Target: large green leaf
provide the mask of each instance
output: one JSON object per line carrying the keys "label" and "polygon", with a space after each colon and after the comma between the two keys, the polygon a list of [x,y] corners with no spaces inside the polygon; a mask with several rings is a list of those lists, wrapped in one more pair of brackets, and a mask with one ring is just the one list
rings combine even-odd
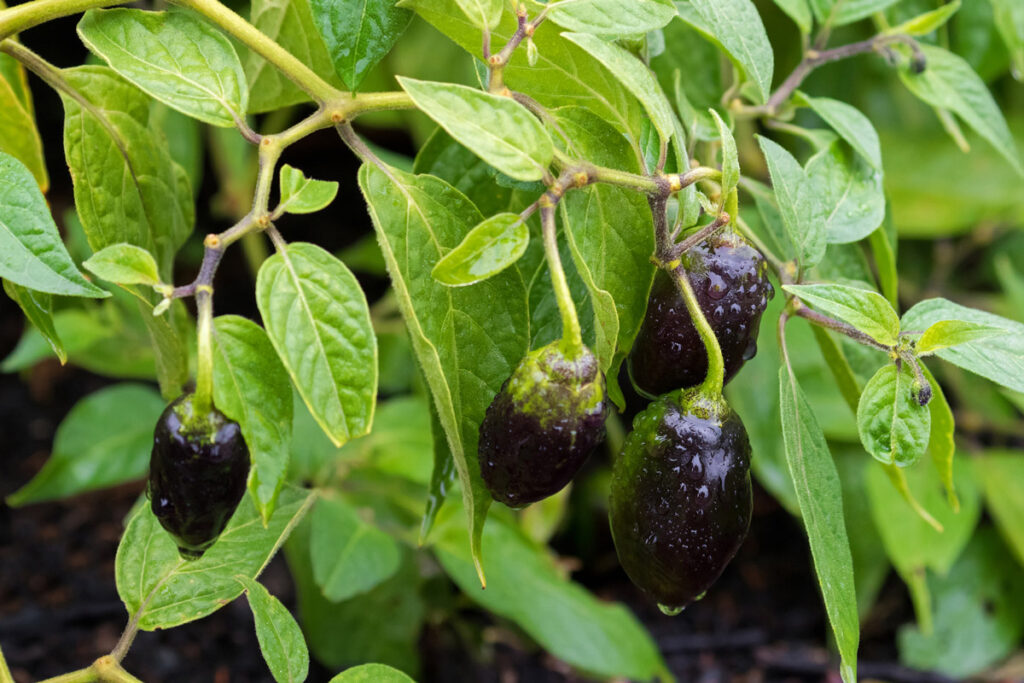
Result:
{"label": "large green leaf", "polygon": [[936,107],[954,112],[991,144],[1006,159],[1019,175],[1024,176],[1024,167],[1005,119],[997,103],[983,81],[963,58],[940,47],[922,44],[921,48],[926,59],[927,66],[922,73],[916,74],[908,69],[900,70],[900,77],[908,88],[923,101]]}
{"label": "large green leaf", "polygon": [[359,174],[360,186],[367,201],[400,306],[455,461],[471,526],[473,554],[479,563],[481,532],[491,498],[480,478],[477,457],[478,430],[488,404],[529,348],[530,330],[525,284],[517,270],[510,269],[471,288],[448,288],[435,281],[430,273],[439,259],[458,244],[466,232],[483,219],[477,210],[463,195],[442,180],[431,176],[415,176],[387,167],[365,164]]}
{"label": "large green leaf", "polygon": [[293,411],[291,386],[288,375],[263,329],[249,320],[236,316],[221,316],[214,320],[214,402],[223,413],[239,423],[252,460],[248,483],[248,487],[264,520],[268,519],[272,513],[288,469]]}
{"label": "large green leaf", "polygon": [[839,26],[855,22],[870,16],[900,1],[898,0],[810,0],[810,4],[819,22],[827,21],[834,26]]}
{"label": "large green leaf", "polygon": [[818,263],[823,257],[826,249],[825,206],[821,200],[821,190],[814,178],[808,175],[793,156],[778,144],[767,138],[758,136],[758,141],[766,159],[779,211],[790,241],[796,248],[802,266],[810,267]]}
{"label": "large green leaf", "polygon": [[1004,40],[1013,60],[1016,77],[1018,81],[1024,78],[1024,5],[1015,0],[992,0],[995,24]]}
{"label": "large green leaf", "polygon": [[860,241],[881,226],[885,216],[886,203],[883,188],[882,172],[874,168],[860,156],[850,154],[840,143],[834,143],[828,148],[823,150],[810,159],[805,167],[807,175],[814,178],[821,193],[817,201],[825,207],[826,240],[830,243],[846,243]]}
{"label": "large green leaf", "polygon": [[913,464],[926,450],[931,430],[931,412],[927,407],[919,405],[912,391],[914,376],[909,367],[889,363],[882,367],[866,385],[860,398],[857,414],[858,427],[862,443],[869,454],[885,464],[896,464],[903,467]]}
{"label": "large green leaf", "polygon": [[513,99],[484,92],[462,85],[422,81],[399,76],[399,83],[422,111],[432,118],[454,138],[499,170],[513,178],[525,181],[535,181],[543,178],[552,159],[554,150],[550,137],[536,117]]}
{"label": "large green leaf", "polygon": [[171,266],[174,254],[191,232],[194,219],[192,193],[183,169],[171,159],[165,139],[157,131],[150,120],[151,102],[147,96],[106,67],[88,66],[64,70],[63,76],[84,100],[62,94],[66,114],[64,132],[65,151],[74,184],[75,202],[90,247],[96,251],[123,241],[154,253],[164,281],[171,281]]}
{"label": "large green leaf", "polygon": [[338,446],[369,431],[372,424],[378,380],[377,347],[365,295],[355,277],[342,262],[318,246],[307,243],[294,243],[263,262],[257,278],[257,301],[269,338],[311,412],[327,435]]}
{"label": "large green leaf", "polygon": [[920,301],[903,315],[902,326],[904,330],[922,332],[938,321],[947,320],[958,320],[1003,329],[1006,334],[980,339],[937,351],[938,357],[1016,391],[1024,391],[1024,324],[1019,323],[987,312],[958,305],[945,299],[938,298]]}
{"label": "large green leaf", "polygon": [[56,355],[62,365],[67,362],[67,352],[56,328],[53,317],[53,297],[49,294],[30,289],[4,279],[2,288],[12,300],[17,303],[34,330],[45,340]]}
{"label": "large green leaf", "polygon": [[351,90],[356,90],[370,70],[386,56],[408,25],[413,15],[410,11],[397,7],[394,0],[310,0],[313,20],[326,46],[337,73]]}
{"label": "large green leaf", "polygon": [[45,192],[48,188],[49,182],[43,154],[41,138],[31,111],[24,103],[14,85],[0,71],[0,152],[12,155],[26,166],[32,173],[41,190]]}
{"label": "large green leaf", "polygon": [[873,291],[845,285],[823,284],[819,285],[784,285],[783,289],[817,308],[823,313],[834,316],[858,329],[881,343],[888,345],[895,344],[900,330],[900,320],[890,303],[878,293]]}
{"label": "large green leaf", "polygon": [[[768,99],[771,89],[774,67],[774,53],[758,11],[751,0],[691,0],[691,4],[703,21],[703,25],[694,27],[709,32],[722,46],[732,60],[754,84],[762,102]],[[688,14],[680,12],[685,20]]]}
{"label": "large green leaf", "polygon": [[0,277],[30,289],[53,294],[99,298],[110,296],[107,292],[90,283],[80,272],[65,248],[46,202],[32,173],[15,157],[0,151]]}
{"label": "large green leaf", "polygon": [[156,99],[185,114],[214,125],[228,127],[245,120],[248,104],[248,85],[242,65],[232,44],[225,35],[192,13],[178,10],[155,12],[132,9],[89,10],[78,24],[78,33],[89,49],[107,61],[110,66],[122,76]]}
{"label": "large green leaf", "polygon": [[582,33],[564,33],[563,36],[585,50],[607,68],[640,102],[663,141],[668,141],[674,133],[674,119],[671,108],[657,81],[646,65],[625,49],[590,34]]}
{"label": "large green leaf", "polygon": [[932,387],[932,398],[928,405],[931,417],[931,427],[928,439],[927,453],[934,469],[938,474],[947,493],[947,502],[954,511],[959,510],[959,501],[956,492],[954,476],[954,460],[956,447],[954,438],[955,430],[955,422],[953,413],[941,387],[927,367],[922,362],[922,371]]}
{"label": "large green leaf", "polygon": [[671,0],[634,0],[627,2],[620,0],[563,0],[552,4],[547,17],[555,23],[569,30],[611,38],[643,34],[662,28],[678,14]]}
{"label": "large green leaf", "polygon": [[663,91],[673,99],[685,130],[687,139],[714,140],[718,135],[716,124],[708,113],[708,109],[720,105],[721,94],[724,90],[719,53],[715,43],[706,39],[682,18],[676,18],[663,29],[665,45],[664,52],[651,58],[650,65],[657,76]]}
{"label": "large green leaf", "polygon": [[320,499],[312,512],[311,551],[313,574],[325,597],[332,602],[338,602],[368,591],[387,579],[399,569],[401,558],[401,549],[392,537],[361,517],[360,511],[339,497]]}
{"label": "large green leaf", "polygon": [[292,615],[277,598],[271,595],[263,585],[249,577],[242,575],[235,577],[244,587],[254,618],[256,632],[261,651],[277,683],[302,683],[307,677],[309,665],[309,653],[301,630]]}
{"label": "large green leaf", "polygon": [[438,537],[435,551],[445,570],[467,596],[490,611],[514,621],[555,656],[575,667],[602,677],[618,677],[638,681],[649,681],[666,676],[665,665],[654,643],[639,621],[622,605],[600,601],[580,586],[565,579],[545,549],[534,544],[504,520],[495,518],[485,528],[485,540],[489,548],[484,567],[490,580],[486,590],[479,590],[469,548],[458,524],[448,523]]}
{"label": "large green leaf", "polygon": [[[250,14],[250,22],[265,35],[276,42],[322,77],[339,86],[341,82],[334,73],[333,62],[321,37],[311,10],[309,0],[252,0]],[[249,110],[253,113],[269,111],[310,100],[309,96],[276,68],[255,52],[249,51],[244,61],[244,65],[250,92]]]}
{"label": "large green leaf", "polygon": [[315,494],[309,491],[289,488],[283,491],[276,511],[264,527],[252,501],[246,496],[225,530],[214,545],[198,560],[188,561],[181,559],[175,542],[162,528],[147,503],[141,506],[129,522],[118,549],[116,561],[116,576],[118,592],[129,613],[138,619],[139,627],[145,630],[169,628],[201,618],[224,606],[242,593],[243,588],[236,578],[238,574],[255,580],[315,500]]}
{"label": "large green leaf", "polygon": [[881,146],[878,135],[869,119],[856,108],[842,101],[823,97],[818,98],[799,93],[801,100],[825,121],[875,169],[881,170],[882,166]]}
{"label": "large green leaf", "polygon": [[841,484],[826,441],[816,418],[792,370],[784,365],[779,372],[782,431],[787,461],[810,546],[816,572],[828,615],[842,659],[841,673],[845,683],[856,682],[857,652],[859,641],[859,623],[851,552],[844,521]]}
{"label": "large green leaf", "polygon": [[977,474],[984,493],[986,507],[1020,564],[1024,567],[1024,491],[1020,485],[1024,480],[1024,454],[1019,451],[1003,451],[991,450],[972,461],[973,469]]}
{"label": "large green leaf", "polygon": [[148,469],[154,426],[164,407],[164,400],[151,388],[136,384],[119,384],[91,394],[77,403],[57,429],[51,455],[44,466],[31,481],[7,498],[8,504],[14,506],[65,497],[141,478]]}

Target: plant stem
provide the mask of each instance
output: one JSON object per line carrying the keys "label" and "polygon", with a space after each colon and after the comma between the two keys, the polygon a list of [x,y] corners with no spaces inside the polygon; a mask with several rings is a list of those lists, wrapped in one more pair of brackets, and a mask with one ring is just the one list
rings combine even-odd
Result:
{"label": "plant stem", "polygon": [[93,664],[93,669],[98,673],[100,680],[109,683],[142,683],[139,679],[127,672],[114,657],[110,655],[106,655],[96,660]]}
{"label": "plant stem", "polygon": [[573,359],[579,357],[585,349],[582,339],[582,334],[575,307],[562,264],[558,248],[555,212],[555,202],[551,201],[546,194],[541,200],[540,209],[544,246],[551,279],[562,321],[562,335],[561,348],[566,357]]}
{"label": "plant stem", "polygon": [[262,57],[320,104],[330,101],[346,98],[346,94],[330,85],[302,62],[239,15],[216,0],[174,0],[179,4],[194,10],[203,15],[254,52]]}
{"label": "plant stem", "polygon": [[99,675],[93,666],[85,668],[40,681],[38,683],[93,683],[100,680]]}
{"label": "plant stem", "polygon": [[100,8],[123,4],[124,0],[31,0],[0,11],[0,41],[15,34],[51,20],[83,12],[91,9]]}
{"label": "plant stem", "polygon": [[686,269],[680,263],[671,273],[683,298],[695,327],[705,347],[708,359],[708,369],[704,380],[698,389],[702,395],[710,397],[720,397],[724,386],[724,361],[719,341],[702,310],[691,284]]}
{"label": "plant stem", "polygon": [[862,344],[867,345],[886,352],[892,352],[892,347],[883,344],[853,326],[811,309],[794,296],[791,300],[792,313],[807,320],[812,323],[845,335]]}
{"label": "plant stem", "polygon": [[193,402],[193,414],[196,419],[205,421],[207,416],[212,412],[213,405],[213,359],[212,338],[213,316],[213,288],[206,284],[197,285],[196,296],[198,319],[197,333],[198,343],[197,370],[196,387]]}

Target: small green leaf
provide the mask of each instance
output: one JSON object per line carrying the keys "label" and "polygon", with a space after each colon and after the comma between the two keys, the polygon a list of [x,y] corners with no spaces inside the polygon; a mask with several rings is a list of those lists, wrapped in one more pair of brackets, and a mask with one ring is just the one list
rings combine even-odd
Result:
{"label": "small green leaf", "polygon": [[975,341],[1008,334],[1006,329],[983,324],[956,320],[942,320],[934,323],[926,329],[924,333],[917,342],[916,347],[917,354],[921,356],[931,355],[941,350]]}
{"label": "small green leaf", "polygon": [[327,207],[335,198],[338,191],[339,183],[335,181],[324,181],[307,178],[301,170],[294,168],[287,164],[283,164],[280,170],[280,201],[277,212],[285,212],[295,214],[305,214],[317,212]]}
{"label": "small green leaf", "polygon": [[770,139],[758,136],[758,140],[767,162],[779,211],[790,240],[795,247],[802,266],[808,268],[820,262],[826,251],[825,207],[820,200],[821,190],[790,153]]}
{"label": "small green leaf", "polygon": [[497,274],[515,263],[525,252],[529,242],[529,230],[518,214],[504,213],[489,218],[471,230],[459,245],[438,262],[432,270],[432,275],[437,281],[449,286],[462,286],[474,284]]}
{"label": "small green leaf", "polygon": [[1000,108],[983,81],[963,58],[940,47],[924,44],[920,46],[926,60],[926,69],[917,75],[908,68],[900,70],[900,77],[909,90],[925,102],[939,108],[951,110],[990,143],[1010,164],[1019,175],[1024,176],[1024,169],[1015,142]]}
{"label": "small green leaf", "polygon": [[396,6],[394,0],[309,0],[314,22],[327,49],[336,72],[351,90],[356,90],[367,75],[388,53],[405,30],[413,16],[411,11]]}
{"label": "small green leaf", "polygon": [[806,35],[810,33],[813,23],[813,19],[810,8],[806,0],[774,0],[775,4],[787,14],[794,22],[800,30],[802,34]]}
{"label": "small green leaf", "polygon": [[355,277],[342,262],[318,246],[307,243],[294,243],[263,262],[256,283],[257,303],[269,337],[310,411],[326,434],[338,446],[369,431],[372,425],[378,380],[377,345],[365,296]]}
{"label": "small green leaf", "polygon": [[239,423],[252,460],[248,481],[248,487],[264,521],[271,516],[288,469],[293,412],[291,384],[287,373],[263,329],[249,320],[236,316],[220,316],[214,320],[214,403],[225,415]]}
{"label": "small green leaf", "polygon": [[81,274],[65,248],[46,202],[32,173],[13,156],[0,152],[0,277],[30,289],[53,294],[97,298],[109,297],[109,293],[93,285]]}
{"label": "small green leaf", "polygon": [[[751,0],[690,0],[705,25],[694,27],[709,32],[720,44],[731,59],[753,83],[761,102],[768,100],[773,78],[774,54],[763,23],[755,6]],[[681,13],[685,20],[686,15]]]}
{"label": "small green leaf", "polygon": [[264,659],[277,683],[302,683],[307,677],[309,665],[309,654],[302,631],[292,615],[277,598],[271,595],[264,586],[252,578],[244,575],[239,575],[234,578],[244,587],[254,619],[256,633]]}
{"label": "small green leaf", "polygon": [[900,0],[810,0],[810,4],[819,23],[829,22],[830,26],[841,26],[861,20],[894,4]]}
{"label": "small green leaf", "polygon": [[711,108],[709,111],[717,126],[722,146],[722,179],[721,184],[723,197],[727,197],[738,185],[740,176],[740,170],[737,146],[732,132],[715,109]]}
{"label": "small green leaf", "polygon": [[900,329],[900,320],[895,311],[886,299],[876,292],[844,285],[820,284],[822,285],[784,285],[783,289],[817,308],[822,312],[834,316],[851,325],[885,345],[895,345]]}
{"label": "small green leaf", "polygon": [[827,123],[869,163],[880,172],[882,168],[881,146],[878,135],[870,120],[856,108],[844,102],[828,98],[815,98],[798,91],[798,100],[803,102]]}
{"label": "small green leaf", "polygon": [[140,284],[147,285],[155,285],[160,283],[157,264],[152,255],[144,249],[133,245],[122,243],[104,248],[84,262],[83,266],[97,276],[108,281],[124,285]]}
{"label": "small green leaf", "polygon": [[868,453],[881,462],[906,467],[917,461],[927,447],[931,425],[931,414],[928,408],[919,404],[913,395],[911,386],[915,378],[908,367],[898,368],[893,364],[887,364],[876,373],[865,387],[858,406],[857,419],[861,441]]}
{"label": "small green leaf", "polygon": [[884,35],[901,35],[922,36],[931,33],[945,25],[961,7],[961,0],[954,0],[935,9],[925,12],[883,32]]}
{"label": "small green leaf", "polygon": [[423,81],[402,77],[398,77],[399,84],[412,98],[417,107],[432,118],[454,138],[481,158],[510,177],[524,181],[542,180],[554,155],[553,143],[541,123],[529,111],[509,97],[498,96],[461,85]]}
{"label": "small green leaf", "polygon": [[500,0],[454,0],[464,13],[477,28],[484,29],[492,29],[496,27],[501,19],[504,3]]}
{"label": "small green leaf", "polygon": [[243,498],[238,509],[216,543],[199,560],[187,561],[181,559],[175,542],[161,527],[146,501],[130,520],[118,548],[115,571],[118,592],[130,615],[137,618],[142,630],[166,629],[204,617],[225,606],[244,591],[236,576],[241,575],[254,579],[259,575],[296,525],[302,520],[316,498],[314,492],[293,488],[282,491],[277,509],[265,527],[261,522],[258,511],[248,497]]}
{"label": "small green leaf", "polygon": [[248,87],[243,68],[233,45],[222,33],[188,11],[151,12],[133,9],[119,9],[89,10],[78,24],[78,33],[88,48],[106,61],[114,70],[148,94],[187,115],[217,126],[230,127],[245,119],[248,103]]}
{"label": "small green leaf", "polygon": [[660,135],[662,141],[668,143],[674,132],[674,116],[668,101],[653,75],[646,65],[625,49],[589,34],[565,32],[562,37],[578,45],[608,69],[618,81],[637,98]]}
{"label": "small green leaf", "polygon": [[320,498],[312,513],[311,557],[315,580],[328,600],[338,602],[370,590],[397,572],[401,562],[400,547],[392,537],[361,517],[359,511],[339,497]]}
{"label": "small green leaf", "polygon": [[906,330],[925,330],[938,321],[955,320],[1003,329],[1005,334],[977,339],[936,351],[938,357],[1015,391],[1024,392],[1024,324],[1019,323],[987,312],[962,306],[941,298],[920,301],[903,315],[902,328]]}
{"label": "small green leaf", "polygon": [[851,551],[844,520],[841,483],[823,432],[792,370],[784,365],[779,370],[781,421],[787,464],[794,486],[826,609],[842,659],[841,673],[844,683],[855,683],[859,637],[859,623]]}
{"label": "small green leaf", "polygon": [[62,365],[67,362],[67,353],[61,340],[53,319],[53,303],[51,295],[26,288],[4,279],[3,288],[9,297],[18,304],[22,311],[33,327],[45,340],[57,356]]}
{"label": "small green leaf", "polygon": [[50,458],[32,480],[7,498],[7,503],[13,507],[48,500],[67,497],[88,491],[104,488],[143,477],[147,472],[152,444],[154,426],[165,405],[159,394],[150,388],[136,384],[120,384],[94,392],[77,403],[57,429]]}
{"label": "small green leaf", "polygon": [[330,683],[416,683],[413,679],[404,673],[387,665],[372,663],[353,667],[337,675],[328,682]]}
{"label": "small green leaf", "polygon": [[662,28],[676,16],[677,12],[671,0],[633,0],[627,3],[620,0],[561,0],[551,4],[548,15],[551,21],[568,30],[611,38],[640,35]]}

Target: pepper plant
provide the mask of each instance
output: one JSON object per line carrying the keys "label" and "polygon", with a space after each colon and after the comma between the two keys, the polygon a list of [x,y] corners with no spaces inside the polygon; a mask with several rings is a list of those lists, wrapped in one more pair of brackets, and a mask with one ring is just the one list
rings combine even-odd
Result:
{"label": "pepper plant", "polygon": [[[751,475],[803,523],[843,680],[856,681],[860,626],[891,564],[908,586],[918,622],[900,633],[901,654],[910,665],[967,674],[1003,658],[1020,642],[1024,618],[1013,606],[1024,560],[1023,457],[955,436],[954,407],[985,393],[1019,432],[1024,374],[1020,240],[1011,238],[993,268],[1005,292],[960,304],[914,286],[920,258],[903,267],[899,238],[964,232],[983,219],[1021,226],[1022,167],[1017,139],[985,81],[1006,83],[1024,70],[1024,17],[1016,0],[774,0],[400,0],[174,1],[159,9],[118,8],[118,0],[29,0],[0,11],[0,279],[31,325],[3,368],[22,371],[49,356],[125,381],[86,397],[61,425],[47,466],[7,501],[15,507],[143,478],[150,469],[148,491],[127,519],[115,566],[128,623],[115,649],[60,681],[136,680],[121,664],[138,631],[170,628],[202,618],[246,593],[264,657],[276,681],[304,680],[311,652],[347,680],[405,680],[417,670],[413,645],[425,611],[417,588],[439,567],[474,602],[519,626],[549,652],[588,675],[646,681],[673,678],[650,636],[626,607],[600,601],[557,569],[545,542],[564,515],[565,488],[607,433],[613,460],[610,513],[615,542],[626,573],[670,614],[701,598],[742,543],[751,519]],[[358,183],[377,238],[340,256],[277,229],[285,214],[316,214],[334,201],[341,183]],[[48,180],[28,80],[55,89],[65,108],[64,148],[76,202],[61,235],[47,205]],[[281,160],[287,148],[324,129],[361,162],[358,177],[314,178]],[[44,22],[81,13],[76,34],[95,59],[82,67],[58,68],[18,39]],[[963,659],[948,656],[958,617],[951,597],[968,561],[985,567],[972,618],[995,633]],[[245,250],[260,320],[216,314],[221,259],[232,247]],[[201,126],[235,224],[218,234],[194,224]],[[870,79],[905,108],[879,107],[884,140],[867,114],[841,98],[845,82],[815,72],[840,61],[847,79]],[[257,580],[282,547],[296,581],[301,625]],[[362,118],[380,126],[403,122],[420,143],[414,160],[367,143]],[[370,305],[354,272],[382,259],[389,291]],[[82,454],[70,446],[98,418],[124,439]],[[202,242],[202,259],[193,282],[175,280],[187,245]],[[928,183],[981,188],[976,194],[906,187],[908,163]],[[978,186],[947,171],[972,163],[987,173]],[[1004,541],[977,527],[983,500]],[[914,139],[914,128],[946,130],[953,142]],[[227,452],[249,463],[209,465]],[[386,633],[373,618],[382,609],[394,623]],[[642,410],[629,437],[622,416]],[[908,105],[918,122],[892,123]]]}

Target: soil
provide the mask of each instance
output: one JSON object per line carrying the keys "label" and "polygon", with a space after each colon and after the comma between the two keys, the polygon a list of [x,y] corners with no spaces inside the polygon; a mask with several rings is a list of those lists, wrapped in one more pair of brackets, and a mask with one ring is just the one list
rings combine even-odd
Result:
{"label": "soil", "polygon": [[[564,555],[582,557],[576,578],[601,597],[627,602],[648,627],[679,681],[839,681],[825,644],[828,629],[801,527],[759,489],[751,533],[739,554],[707,597],[676,618],[666,617],[639,595],[617,566],[606,523],[593,519],[594,536],[586,541],[556,537],[556,546]],[[114,584],[114,558],[125,515],[143,490],[139,482],[61,502],[39,504],[16,510],[0,504],[0,644],[18,683],[54,676],[84,666],[113,647],[127,619]],[[451,620],[429,621],[420,638],[421,681],[565,682],[583,680],[564,664],[543,653],[513,626],[477,610],[464,610]],[[202,620],[168,631],[140,634],[125,662],[126,668],[145,681],[243,682],[272,680],[260,655],[247,603],[240,599]],[[24,376],[0,375],[0,499],[23,485],[40,469],[49,454],[55,428],[78,399],[109,382],[76,368],[45,362]],[[354,164],[330,135],[309,138],[286,158],[316,177],[341,178],[344,193],[328,212],[283,226],[290,239],[313,239],[328,249],[337,250],[370,230],[361,199],[354,192]],[[863,677],[911,683],[945,680],[898,667],[893,644],[895,627],[913,617],[902,586],[892,578],[881,594],[877,615],[865,628],[860,669]],[[73,202],[61,147],[62,108],[58,99],[46,89],[34,87],[53,183],[49,198],[57,217]],[[232,283],[218,289],[218,312],[257,316],[240,249],[227,255],[219,282]],[[66,19],[33,31],[25,41],[60,66],[80,64],[86,56],[72,36],[74,22]],[[15,305],[4,296],[0,300],[0,358],[13,348],[25,323]],[[282,556],[268,566],[261,581],[289,607],[294,607],[294,588]],[[476,627],[482,646],[467,648],[459,624]],[[373,134],[375,142],[407,150],[409,141]],[[226,227],[206,213],[200,216],[201,233]],[[313,663],[309,681],[327,681],[333,673]],[[203,212],[214,189],[208,179],[200,192],[199,208]],[[383,281],[366,280],[371,298],[383,289]],[[196,264],[183,268],[178,281],[190,281]],[[331,154],[319,153],[328,144]]]}

